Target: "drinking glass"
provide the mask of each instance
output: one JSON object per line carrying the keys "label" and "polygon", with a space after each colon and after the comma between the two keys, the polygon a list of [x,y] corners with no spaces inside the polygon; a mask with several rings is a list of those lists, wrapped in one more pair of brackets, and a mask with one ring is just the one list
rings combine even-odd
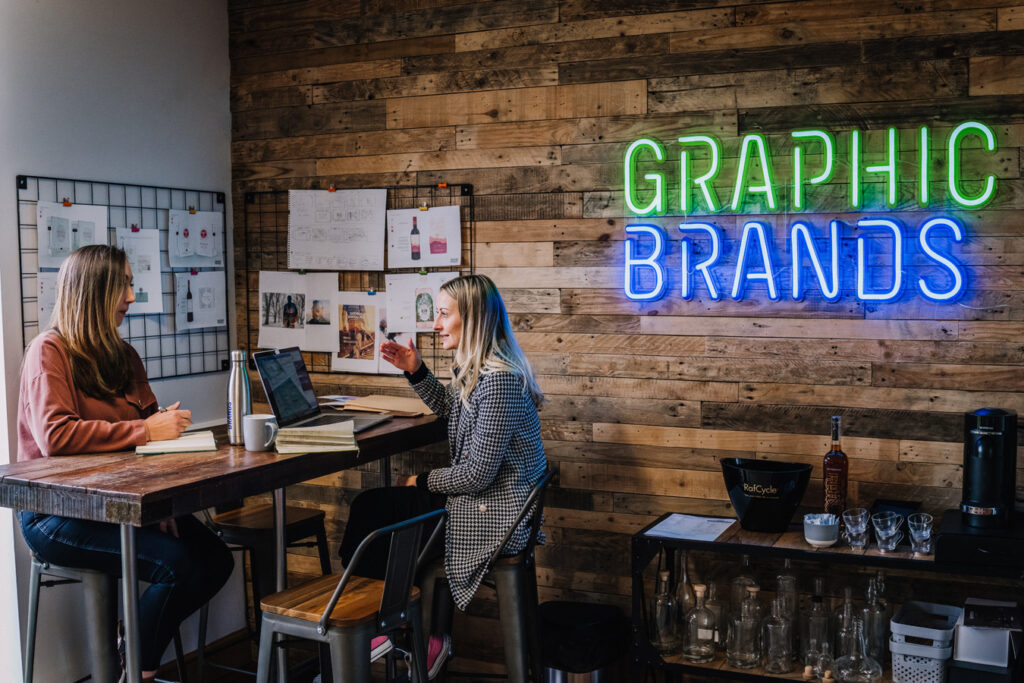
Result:
{"label": "drinking glass", "polygon": [[879,550],[883,552],[893,551],[902,539],[903,535],[899,530],[903,520],[903,516],[897,513],[890,511],[885,511],[872,514],[871,519],[874,526],[878,542]]}
{"label": "drinking glass", "polygon": [[842,513],[842,517],[845,525],[844,537],[852,548],[863,548],[867,546],[868,542],[868,511],[863,508],[853,508],[847,510]]}
{"label": "drinking glass", "polygon": [[933,519],[932,515],[925,513],[916,513],[908,516],[907,521],[913,553],[926,555],[932,553],[932,527]]}

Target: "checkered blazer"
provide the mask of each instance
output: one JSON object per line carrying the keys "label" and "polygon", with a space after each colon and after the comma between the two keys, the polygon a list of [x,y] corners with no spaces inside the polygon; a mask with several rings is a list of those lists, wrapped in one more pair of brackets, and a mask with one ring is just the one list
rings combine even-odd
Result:
{"label": "checkered blazer", "polygon": [[[444,385],[423,366],[409,379],[415,391],[439,417],[446,418],[451,466],[430,471],[426,481],[430,491],[447,495],[447,510],[445,568],[455,603],[464,610],[474,595],[487,568],[486,563],[522,508],[531,491],[543,476],[547,465],[541,437],[538,412],[520,377],[507,371],[482,374],[469,398],[468,407],[459,399],[454,384]],[[513,555],[524,549],[527,543],[530,519],[526,518],[503,549],[503,554]]]}

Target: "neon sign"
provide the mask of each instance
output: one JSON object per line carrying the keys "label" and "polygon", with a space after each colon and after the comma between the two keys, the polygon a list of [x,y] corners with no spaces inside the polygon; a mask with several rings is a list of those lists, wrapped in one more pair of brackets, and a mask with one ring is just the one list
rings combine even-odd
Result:
{"label": "neon sign", "polygon": [[[688,301],[702,291],[710,301],[743,299],[752,288],[764,292],[772,302],[787,297],[800,302],[811,290],[827,302],[839,301],[842,291],[851,291],[860,302],[891,303],[910,291],[938,304],[956,301],[967,290],[967,270],[954,254],[954,247],[966,240],[966,228],[952,216],[935,216],[920,222],[915,233],[896,218],[872,214],[848,223],[833,219],[823,230],[807,220],[794,220],[780,238],[786,253],[780,256],[772,226],[761,220],[747,220],[729,243],[719,227],[707,219],[708,214],[742,213],[753,195],[758,199],[757,213],[770,213],[785,208],[805,212],[823,186],[835,181],[837,166],[848,166],[847,206],[854,210],[862,209],[865,177],[884,187],[884,205],[891,211],[900,204],[899,130],[891,127],[884,131],[883,163],[865,164],[862,131],[849,131],[843,161],[834,135],[826,130],[804,129],[791,131],[791,184],[782,184],[767,138],[757,133],[744,136],[739,143],[729,199],[720,198],[715,182],[722,171],[723,145],[713,135],[680,135],[677,166],[663,146],[652,138],[640,138],[627,147],[624,158],[625,202],[631,213],[649,218],[670,211],[670,191],[679,196],[677,206],[683,215],[705,215],[705,220],[682,218],[678,224],[680,250],[679,295]],[[648,222],[626,225],[624,284],[625,296],[638,301],[652,301],[663,297],[670,284],[669,242],[665,227]],[[973,155],[995,152],[995,136],[987,125],[969,120],[956,126],[946,138],[945,200],[962,209],[978,209],[995,196],[995,175],[987,174],[980,181],[964,179],[965,149]],[[919,207],[931,205],[930,130],[924,125],[917,130],[916,173],[901,185],[913,187]]]}

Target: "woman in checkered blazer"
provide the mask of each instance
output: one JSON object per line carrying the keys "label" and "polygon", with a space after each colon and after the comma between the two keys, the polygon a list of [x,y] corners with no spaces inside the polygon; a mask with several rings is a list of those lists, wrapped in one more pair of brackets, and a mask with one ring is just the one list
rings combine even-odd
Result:
{"label": "woman in checkered blazer", "polygon": [[[537,408],[544,399],[537,385],[531,366],[516,342],[500,295],[494,283],[484,275],[468,275],[446,282],[437,296],[437,316],[433,325],[445,350],[454,351],[453,381],[444,387],[423,363],[411,340],[407,347],[388,340],[382,346],[383,358],[404,371],[416,392],[439,417],[447,418],[451,465],[407,478],[406,484],[432,493],[446,495],[449,515],[446,530],[445,569],[455,604],[465,610],[482,580],[486,564],[547,468]],[[513,556],[526,546],[530,519],[526,519],[502,551]]]}

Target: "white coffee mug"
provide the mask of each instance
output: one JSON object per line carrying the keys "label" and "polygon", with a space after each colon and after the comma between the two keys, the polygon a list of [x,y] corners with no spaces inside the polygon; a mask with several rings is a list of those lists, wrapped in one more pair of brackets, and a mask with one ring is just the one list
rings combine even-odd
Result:
{"label": "white coffee mug", "polygon": [[250,414],[243,417],[243,437],[246,450],[251,451],[267,451],[272,448],[278,431],[278,426],[275,416],[271,414]]}

